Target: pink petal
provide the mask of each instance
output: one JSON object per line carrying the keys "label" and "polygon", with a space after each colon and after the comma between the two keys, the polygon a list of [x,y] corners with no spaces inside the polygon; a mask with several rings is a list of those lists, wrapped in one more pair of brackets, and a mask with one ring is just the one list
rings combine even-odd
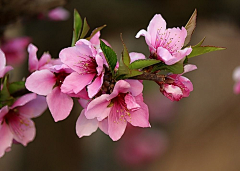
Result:
{"label": "pink petal", "polygon": [[127,109],[131,110],[135,110],[139,109],[140,105],[136,102],[135,98],[130,94],[127,94],[124,99],[126,104],[127,104]]}
{"label": "pink petal", "polygon": [[25,95],[24,95],[17,99],[11,107],[10,109],[14,109],[15,107],[22,106],[31,101],[34,99],[36,99],[37,95],[34,93],[30,93]]}
{"label": "pink petal", "polygon": [[[190,92],[191,91],[193,91],[193,85],[191,81],[187,78],[183,76],[181,76],[180,75],[179,80],[182,84],[184,84],[185,89],[183,89],[183,93],[184,95],[184,90],[186,89]],[[186,97],[188,96],[182,95],[185,97]]]}
{"label": "pink petal", "polygon": [[148,31],[151,36],[151,44],[154,45],[156,40],[156,35],[159,34],[164,33],[164,32],[166,28],[166,23],[165,21],[160,14],[156,14],[152,19],[150,22],[148,27],[147,28],[147,33]]}
{"label": "pink petal", "polygon": [[233,90],[235,94],[240,94],[240,82],[236,82],[238,83],[235,83]]}
{"label": "pink petal", "polygon": [[38,94],[41,95],[45,95],[49,94],[52,90],[52,89],[56,82],[56,78],[54,74],[48,70],[39,70],[41,71],[36,71],[31,74],[26,80],[26,84],[25,85],[28,90]]}
{"label": "pink petal", "polygon": [[89,104],[89,100],[88,100],[81,98],[79,99],[78,100],[79,104],[85,109],[86,109],[88,104]]}
{"label": "pink petal", "polygon": [[167,42],[169,42],[168,46],[171,47],[176,48],[173,50],[179,50],[183,47],[185,39],[187,35],[187,32],[185,28],[183,26],[182,29],[178,28],[170,28],[166,30],[165,34],[169,35],[166,41]]}
{"label": "pink petal", "polygon": [[197,66],[196,65],[188,64],[184,66],[184,70],[183,74],[197,69]]}
{"label": "pink petal", "polygon": [[110,100],[117,96],[119,93],[125,93],[129,92],[129,91],[131,87],[129,83],[127,81],[123,80],[119,80],[115,85],[113,91],[107,98],[107,100]]}
{"label": "pink petal", "polygon": [[69,13],[67,10],[61,7],[56,7],[58,8],[55,8],[49,11],[48,16],[51,20],[60,21],[66,20],[68,19],[70,14]]}
{"label": "pink petal", "polygon": [[130,91],[132,95],[135,96],[136,96],[142,93],[143,89],[143,84],[138,80],[126,80],[130,85],[129,93]]}
{"label": "pink petal", "polygon": [[164,96],[165,96],[171,100],[174,101],[178,101],[183,97],[183,93],[181,89],[177,86],[165,84],[164,86],[164,90],[166,91],[163,92]]}
{"label": "pink petal", "polygon": [[50,94],[47,95],[47,98],[46,98],[49,109],[53,117],[55,122],[62,120],[65,120],[63,119],[67,118],[71,111],[73,106],[73,102],[72,98],[65,94],[61,92],[60,88],[59,87],[55,87]]}
{"label": "pink petal", "polygon": [[86,118],[84,112],[85,114],[85,110],[83,109],[80,115],[77,120],[76,125],[76,132],[79,138],[83,137],[84,136],[88,136],[90,135],[97,130],[98,126],[98,122],[97,119],[88,119]]}
{"label": "pink petal", "polygon": [[89,41],[85,39],[81,39],[77,41],[75,45],[77,47],[77,51],[81,54],[85,56],[85,55],[88,56],[92,56],[92,57],[96,55],[97,53],[97,52],[92,43]]}
{"label": "pink petal", "polygon": [[32,118],[40,116],[47,108],[46,98],[43,96],[37,96],[35,99],[25,104],[24,106],[18,107],[18,113],[27,118]]}
{"label": "pink petal", "polygon": [[86,110],[85,114],[87,119],[92,119],[98,117],[102,118],[103,119],[108,116],[109,112],[110,111],[105,109],[107,109],[110,102],[107,100],[105,99],[110,95],[106,94],[105,94],[101,95],[102,96],[96,98],[89,103]]}
{"label": "pink petal", "polygon": [[102,73],[103,69],[103,62],[104,62],[102,57],[100,55],[96,55],[96,57],[95,57],[97,65],[98,65],[96,69],[97,69],[98,76],[99,75]]}
{"label": "pink petal", "polygon": [[96,74],[86,74],[82,75],[77,73],[78,72],[74,72],[72,73],[65,78],[62,85],[61,86],[61,91],[64,93],[73,93],[77,94],[79,92],[85,87],[89,84],[90,84],[93,79],[95,75]]}
{"label": "pink petal", "polygon": [[143,29],[141,30],[137,33],[135,37],[138,38],[141,36],[144,36],[145,38],[145,40],[150,49],[152,49],[153,48],[155,43],[153,45],[152,42],[152,38],[150,34],[150,33]]}
{"label": "pink petal", "polygon": [[3,70],[6,65],[6,58],[4,53],[0,48],[0,70],[1,72],[2,68]]}
{"label": "pink petal", "polygon": [[13,115],[9,119],[9,127],[11,131],[12,132],[14,137],[13,138],[18,142],[26,146],[28,142],[32,141],[34,138],[36,133],[35,126],[33,121],[20,115],[21,116]]}
{"label": "pink petal", "polygon": [[108,131],[110,138],[114,141],[115,141],[119,140],[122,136],[126,128],[127,124],[127,122],[125,121],[116,121],[115,115],[117,115],[119,114],[114,112],[118,112],[116,110],[112,109],[110,115],[109,113],[108,122]]}
{"label": "pink petal", "polygon": [[238,81],[240,81],[240,66],[239,66],[235,68],[233,72],[233,80],[237,82]]}
{"label": "pink petal", "polygon": [[38,68],[41,68],[45,65],[51,62],[51,55],[48,53],[44,53],[41,57],[39,61]]}
{"label": "pink petal", "polygon": [[134,98],[136,99],[136,103],[140,105],[140,108],[136,109],[138,110],[130,111],[130,117],[126,117],[126,120],[134,126],[145,127],[150,127],[149,120],[149,114],[148,107],[143,101],[142,94],[141,94]]}
{"label": "pink petal", "polygon": [[2,157],[5,153],[6,150],[11,147],[13,138],[13,135],[10,130],[8,126],[4,121],[1,126],[0,124],[0,157]]}
{"label": "pink petal", "polygon": [[168,65],[172,65],[178,61],[182,59],[177,59],[173,56],[172,55],[168,50],[162,47],[158,47],[157,50],[158,59],[159,59],[164,62],[164,63]]}
{"label": "pink petal", "polygon": [[172,55],[175,56],[176,60],[174,61],[178,61],[177,62],[181,60],[191,53],[192,52],[192,48],[190,47],[186,48],[185,48],[181,50],[179,50],[175,53]]}
{"label": "pink petal", "polygon": [[0,78],[1,78],[9,71],[13,69],[13,67],[11,66],[7,66],[5,67],[1,70],[0,71]]}
{"label": "pink petal", "polygon": [[1,123],[4,118],[4,117],[8,112],[9,111],[8,106],[5,106],[1,108],[0,111],[0,125]]}
{"label": "pink petal", "polygon": [[[99,41],[100,35],[100,31],[98,31],[90,40],[91,43],[95,45],[99,45],[100,43],[100,39]],[[94,31],[94,30],[93,29],[93,31]]]}
{"label": "pink petal", "polygon": [[90,98],[94,97],[99,91],[101,88],[102,87],[104,74],[102,74],[96,78],[95,79],[87,88],[88,90],[88,94]]}
{"label": "pink petal", "polygon": [[37,47],[32,44],[29,44],[28,48],[29,58],[28,64],[29,66],[29,71],[32,72],[36,70],[38,70],[38,64],[37,51],[38,51]]}
{"label": "pink petal", "polygon": [[101,130],[102,131],[106,134],[108,135],[108,118],[103,119],[101,122],[100,120],[98,125]]}
{"label": "pink petal", "polygon": [[136,60],[142,59],[146,59],[145,55],[141,53],[132,52],[130,53],[129,54],[131,62],[130,63],[134,62]]}

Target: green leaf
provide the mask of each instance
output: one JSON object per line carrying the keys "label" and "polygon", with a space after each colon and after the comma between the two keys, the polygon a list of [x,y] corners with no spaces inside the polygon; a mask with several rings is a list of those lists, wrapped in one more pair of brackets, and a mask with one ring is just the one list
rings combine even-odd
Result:
{"label": "green leaf", "polygon": [[2,86],[3,86],[1,91],[0,92],[0,108],[6,105],[10,105],[12,104],[14,99],[11,96],[9,92],[7,87],[8,77],[6,76],[2,79],[4,79],[3,82]]}
{"label": "green leaf", "polygon": [[89,37],[85,39],[89,40],[99,31],[100,31],[105,27],[107,26],[105,25],[102,26],[97,28],[93,30],[93,31]]}
{"label": "green leaf", "polygon": [[82,20],[80,15],[76,9],[74,9],[74,19],[73,30],[72,45],[73,46],[74,46],[78,39],[79,39],[82,27]]}
{"label": "green leaf", "polygon": [[181,62],[178,62],[172,65],[167,65],[163,63],[160,63],[154,66],[152,70],[152,72],[160,70],[163,70],[168,71],[174,74],[179,74],[183,73],[184,69],[183,65],[183,61],[179,61]]}
{"label": "green leaf", "polygon": [[130,64],[130,57],[126,46],[123,40],[122,35],[121,33],[120,36],[123,46],[122,57],[123,64],[124,63],[128,68]]}
{"label": "green leaf", "polygon": [[208,46],[201,46],[203,42],[205,39],[204,37],[198,44],[192,47],[192,52],[186,57],[189,58],[190,58],[200,55],[214,51],[222,50],[227,49],[222,47]]}
{"label": "green leaf", "polygon": [[120,58],[119,67],[117,73],[117,77],[122,76],[120,75],[125,75],[130,74],[130,69],[123,63],[122,58]]}
{"label": "green leaf", "polygon": [[185,28],[187,31],[187,36],[185,40],[184,45],[185,46],[190,42],[191,38],[192,35],[195,29],[196,25],[197,11],[196,9],[195,9],[192,15],[186,25]]}
{"label": "green leaf", "polygon": [[153,65],[161,62],[160,60],[152,59],[141,59],[137,60],[131,63],[130,66],[131,69],[140,69]]}
{"label": "green leaf", "polygon": [[105,56],[107,62],[109,66],[110,70],[111,71],[114,76],[115,74],[114,70],[117,62],[117,56],[115,52],[101,40],[100,41],[100,46]]}
{"label": "green leaf", "polygon": [[90,28],[87,22],[86,18],[84,18],[84,22],[81,35],[80,34],[80,39],[84,38],[87,34]]}
{"label": "green leaf", "polygon": [[17,92],[25,89],[25,81],[21,81],[17,82],[14,82],[10,84],[9,83],[8,89],[9,87],[9,93],[12,94],[16,93]]}

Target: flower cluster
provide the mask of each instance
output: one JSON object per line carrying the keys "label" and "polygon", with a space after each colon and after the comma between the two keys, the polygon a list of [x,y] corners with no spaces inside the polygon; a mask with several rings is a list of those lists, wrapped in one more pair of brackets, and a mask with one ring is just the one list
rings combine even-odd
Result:
{"label": "flower cluster", "polygon": [[172,101],[178,101],[184,97],[188,97],[193,88],[191,81],[182,75],[197,68],[196,66],[188,63],[189,58],[212,51],[221,50],[221,48],[206,46],[202,46],[203,40],[198,44],[194,46],[188,45],[196,24],[196,10],[193,14],[186,26],[181,28],[166,28],[166,23],[160,14],[156,14],[150,22],[146,30],[140,30],[135,37],[145,36],[146,43],[149,48],[150,55],[147,59],[144,54],[136,52],[129,53],[127,48],[121,36],[123,47],[122,55],[119,62],[116,54],[106,40],[100,38],[100,32],[105,26],[99,27],[92,31],[90,36],[86,37],[87,33],[90,29],[86,21],[83,22],[76,9],[74,12],[74,29],[72,41],[72,46],[65,48],[60,51],[58,59],[53,59],[49,53],[44,53],[38,60],[37,53],[38,49],[35,45],[29,44],[27,49],[29,54],[28,67],[30,74],[25,81],[13,83],[9,83],[7,72],[14,68],[6,65],[6,60],[3,52],[0,49],[0,69],[1,87],[0,98],[1,102],[0,109],[0,158],[11,146],[12,142],[17,142],[24,145],[33,140],[35,133],[35,129],[34,124],[31,118],[38,116],[48,107],[55,122],[66,119],[70,114],[74,104],[73,98],[77,99],[79,103],[83,108],[76,122],[76,133],[78,137],[89,136],[99,128],[114,141],[120,140],[128,125],[140,127],[150,127],[148,106],[144,103],[143,94],[143,80],[148,80],[156,82],[159,86],[160,92]]}

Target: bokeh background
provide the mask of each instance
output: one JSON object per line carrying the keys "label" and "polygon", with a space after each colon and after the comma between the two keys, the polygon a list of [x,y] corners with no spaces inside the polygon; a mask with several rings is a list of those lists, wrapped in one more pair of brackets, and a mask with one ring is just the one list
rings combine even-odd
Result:
{"label": "bokeh background", "polygon": [[[203,0],[199,1],[189,0],[103,0],[70,0],[63,6],[71,13],[71,17],[66,21],[57,22],[32,19],[23,20],[22,24],[10,25],[5,34],[9,36],[22,35],[30,36],[33,42],[39,49],[38,54],[39,58],[44,51],[48,51],[56,59],[61,49],[70,46],[72,34],[72,12],[75,7],[83,17],[87,17],[91,30],[107,23],[107,27],[102,30],[101,37],[107,40],[120,57],[122,49],[120,37],[121,32],[129,51],[141,52],[147,56],[149,53],[144,38],[136,39],[135,35],[142,28],[146,29],[150,20],[156,13],[160,13],[165,18],[168,27],[180,27],[185,25],[196,7],[198,11],[197,25],[190,44],[195,45],[206,35],[205,45],[227,47],[227,50],[214,52],[189,59],[189,63],[196,64],[198,69],[185,75],[193,82],[194,90],[188,98],[183,99],[179,102],[171,102],[160,93],[158,85],[145,81],[144,98],[150,109],[150,120],[152,127],[148,129],[135,128],[129,127],[123,137],[118,142],[114,142],[106,135],[99,130],[91,136],[79,139],[75,133],[75,123],[82,109],[76,104],[70,116],[65,120],[55,124],[48,110],[41,117],[34,119],[37,130],[37,137],[26,147],[19,145],[13,145],[12,150],[0,159],[0,171],[74,171],[83,170],[116,171],[129,170],[194,171],[240,171],[240,95],[233,94],[233,84],[232,73],[235,67],[240,66],[240,0],[219,0],[213,1]],[[16,69],[11,79],[21,79],[27,72],[27,63]]]}

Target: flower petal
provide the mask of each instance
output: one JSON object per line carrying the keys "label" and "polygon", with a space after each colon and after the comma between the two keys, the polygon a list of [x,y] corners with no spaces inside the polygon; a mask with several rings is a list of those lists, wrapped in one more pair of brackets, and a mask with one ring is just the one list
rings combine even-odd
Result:
{"label": "flower petal", "polygon": [[119,93],[125,93],[129,92],[129,91],[131,87],[129,83],[127,81],[123,80],[119,80],[115,85],[113,91],[107,98],[107,100],[110,100],[117,96]]}
{"label": "flower petal", "polygon": [[23,116],[27,118],[32,118],[40,116],[47,108],[46,98],[43,96],[37,96],[35,99],[25,104],[24,106],[18,107],[18,112]]}
{"label": "flower petal", "polygon": [[38,61],[37,54],[38,48],[32,44],[29,44],[28,48],[29,58],[28,64],[29,68],[29,71],[32,72],[36,70],[38,70]]}
{"label": "flower petal", "polygon": [[116,117],[114,116],[119,115],[116,110],[112,109],[111,112],[108,117],[108,131],[110,138],[114,141],[115,141],[119,140],[122,136],[126,128],[127,124],[127,122],[122,120],[123,121],[117,120],[119,121],[116,121]]}
{"label": "flower petal", "polygon": [[88,90],[88,94],[90,98],[94,97],[99,91],[101,88],[102,87],[104,74],[102,74],[96,78],[95,79],[87,88]]}
{"label": "flower petal", "polygon": [[76,125],[76,132],[79,138],[80,138],[84,136],[88,136],[90,135],[97,130],[98,126],[98,122],[97,119],[88,119],[86,118],[84,112],[85,114],[85,109],[83,109],[80,115],[77,120]]}
{"label": "flower petal", "polygon": [[238,81],[240,81],[240,66],[239,66],[235,68],[233,72],[233,80],[237,82]]}
{"label": "flower petal", "polygon": [[109,95],[108,94],[105,94],[101,95],[102,96],[96,98],[89,103],[86,110],[85,114],[87,119],[92,119],[97,117],[98,118],[102,118],[97,120],[99,120],[103,119],[108,116],[109,112],[109,110],[107,110],[108,106],[110,102],[107,100],[106,100]]}
{"label": "flower petal", "polygon": [[[47,64],[51,62],[51,55],[48,53],[44,53],[41,57],[39,61],[38,68],[39,70],[39,68],[43,68],[43,66]],[[49,68],[51,65],[49,64]]]}
{"label": "flower petal", "polygon": [[65,78],[62,85],[61,86],[61,91],[64,93],[73,93],[77,94],[78,93],[85,87],[89,84],[90,84],[93,79],[95,75],[96,74],[86,74],[82,75],[77,73],[78,72],[73,72]]}
{"label": "flower petal", "polygon": [[4,68],[6,65],[6,58],[4,53],[0,48],[0,70],[4,69]]}
{"label": "flower petal", "polygon": [[165,96],[171,100],[174,101],[178,101],[183,97],[183,93],[181,89],[177,86],[165,84],[164,87],[165,92],[164,90],[163,92],[164,96]]}
{"label": "flower petal", "polygon": [[131,62],[129,63],[131,63],[137,60],[142,59],[146,59],[145,55],[141,53],[133,52],[129,53],[129,54]]}
{"label": "flower petal", "polygon": [[135,96],[136,96],[142,93],[143,89],[143,84],[138,80],[126,80],[130,85],[129,93],[130,91],[132,95]]}
{"label": "flower petal", "polygon": [[98,125],[101,130],[102,131],[106,134],[108,135],[108,118],[103,119],[101,122],[100,120]]}
{"label": "flower petal", "polygon": [[54,74],[48,70],[39,70],[41,71],[36,71],[31,74],[26,80],[26,88],[30,91],[31,91],[40,95],[45,95],[49,94],[52,90],[52,89],[56,82],[56,78]]}
{"label": "flower petal", "polygon": [[17,99],[14,103],[10,108],[10,109],[14,109],[15,107],[22,106],[36,98],[38,96],[34,93],[31,93],[24,95]]}
{"label": "flower petal", "polygon": [[173,56],[172,55],[168,50],[162,47],[158,47],[157,50],[158,59],[162,61],[166,64],[168,65],[172,65],[178,61],[182,59],[177,59]]}
{"label": "flower petal", "polygon": [[15,115],[12,115],[10,119],[9,117],[8,123],[9,121],[9,127],[11,131],[13,134],[13,138],[18,142],[26,146],[28,142],[32,141],[34,139],[36,132],[35,126],[33,121],[30,119],[24,117],[20,115],[19,116]]}
{"label": "flower petal", "polygon": [[8,112],[9,111],[8,106],[5,106],[1,108],[0,111],[0,125],[4,117]]}
{"label": "flower petal", "polygon": [[154,16],[150,22],[148,28],[147,26],[147,31],[151,36],[151,44],[154,45],[156,40],[156,35],[159,34],[163,33],[166,29],[166,23],[162,16],[159,14],[158,14],[154,15]]}
{"label": "flower petal", "polygon": [[49,109],[53,117],[55,122],[62,120],[65,120],[63,119],[67,118],[71,111],[73,106],[73,101],[71,97],[70,97],[66,94],[62,93],[59,87],[55,87],[51,93],[47,95],[47,98],[46,98]]}
{"label": "flower petal", "polygon": [[143,102],[143,98],[141,93],[140,95],[139,95],[135,97],[136,103],[140,105],[140,106],[137,110],[131,111],[130,112],[130,117],[125,117],[127,121],[133,125],[133,126],[146,127],[150,127],[149,120],[149,113],[148,106]]}
{"label": "flower petal", "polygon": [[134,97],[130,94],[127,94],[124,99],[127,106],[127,109],[132,110],[137,110],[141,107],[140,106],[136,101]]}
{"label": "flower petal", "polygon": [[1,70],[0,71],[0,78],[1,78],[9,71],[13,69],[13,67],[11,66],[7,66],[5,67]]}
{"label": "flower petal", "polygon": [[6,123],[7,122],[3,122],[1,126],[0,124],[0,157],[2,157],[5,153],[7,149],[11,147],[13,138],[13,135],[8,126]]}

